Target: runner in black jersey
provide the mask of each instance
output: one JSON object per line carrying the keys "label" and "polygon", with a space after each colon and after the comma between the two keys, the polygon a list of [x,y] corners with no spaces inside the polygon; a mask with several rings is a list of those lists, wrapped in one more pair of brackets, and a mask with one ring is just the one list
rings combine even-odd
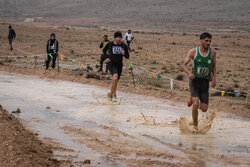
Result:
{"label": "runner in black jersey", "polygon": [[108,95],[109,99],[112,100],[112,98],[116,98],[116,92],[118,80],[119,80],[122,72],[123,62],[123,56],[128,59],[129,58],[129,54],[128,49],[126,44],[122,42],[122,33],[118,31],[114,33],[114,41],[113,41],[109,43],[104,47],[103,52],[105,54],[106,54],[108,50],[108,54],[109,53],[108,57],[105,61],[105,63],[108,63],[108,66],[111,74],[113,78],[112,87],[111,86],[111,91]]}

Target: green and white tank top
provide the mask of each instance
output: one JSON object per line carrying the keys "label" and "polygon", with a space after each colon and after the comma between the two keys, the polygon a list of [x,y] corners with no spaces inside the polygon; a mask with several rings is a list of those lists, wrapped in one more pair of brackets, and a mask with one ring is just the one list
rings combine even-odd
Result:
{"label": "green and white tank top", "polygon": [[200,46],[196,47],[196,55],[193,61],[193,72],[195,76],[195,77],[199,78],[203,78],[209,80],[211,79],[211,75],[213,63],[211,53],[211,49],[209,46],[209,50],[206,56],[203,56],[200,51]]}

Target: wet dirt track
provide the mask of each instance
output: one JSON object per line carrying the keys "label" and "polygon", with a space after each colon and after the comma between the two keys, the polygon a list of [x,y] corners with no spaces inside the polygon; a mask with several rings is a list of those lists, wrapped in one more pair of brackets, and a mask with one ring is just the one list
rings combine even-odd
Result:
{"label": "wet dirt track", "polygon": [[90,159],[93,166],[193,166],[246,166],[250,165],[249,160],[250,154],[249,150],[250,140],[250,124],[248,120],[237,118],[231,118],[224,114],[217,114],[211,129],[206,135],[186,135],[179,132],[178,121],[181,115],[191,115],[190,109],[182,104],[176,104],[172,102],[152,97],[144,96],[121,92],[118,92],[118,102],[111,103],[107,101],[106,96],[108,90],[100,87],[56,80],[49,80],[0,72],[0,95],[1,105],[10,112],[18,108],[22,111],[19,117],[27,121],[29,127],[38,132],[40,137],[51,140],[56,141],[62,145],[65,149],[55,152],[58,158],[72,157],[76,161],[81,161],[85,159]]}

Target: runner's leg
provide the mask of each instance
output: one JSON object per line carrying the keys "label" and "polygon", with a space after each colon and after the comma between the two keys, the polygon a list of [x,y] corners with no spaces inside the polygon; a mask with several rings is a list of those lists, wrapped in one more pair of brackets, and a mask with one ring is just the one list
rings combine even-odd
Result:
{"label": "runner's leg", "polygon": [[202,109],[202,112],[207,112],[208,108],[208,104],[202,103],[200,103],[200,107],[199,107],[201,111]]}
{"label": "runner's leg", "polygon": [[110,62],[109,64],[108,62],[108,65],[110,72],[112,76],[112,81],[111,90],[109,94],[108,95],[109,99],[112,100],[115,90],[117,86],[118,78],[118,74],[116,65],[115,65]]}
{"label": "runner's leg", "polygon": [[193,103],[192,100],[192,92],[195,90],[191,90],[195,88],[192,88],[192,81],[190,81],[189,84],[189,88],[191,96],[190,97],[188,100],[187,105],[189,107],[191,107]]}
{"label": "runner's leg", "polygon": [[190,89],[192,100],[193,107],[192,109],[192,113],[193,123],[195,130],[197,130],[198,124],[198,116],[199,102],[200,98],[199,100],[199,79],[196,78],[190,81]]}
{"label": "runner's leg", "polygon": [[118,75],[116,72],[113,76],[113,80],[111,90],[111,95],[113,98],[115,94],[116,96],[116,92],[118,80]]}
{"label": "runner's leg", "polygon": [[198,116],[199,102],[199,98],[197,97],[192,97],[193,106],[192,111],[192,115],[194,127],[195,125],[197,128],[198,124]]}
{"label": "runner's leg", "polygon": [[200,103],[201,101],[199,108],[204,112],[206,112],[208,110],[209,96],[209,81],[205,79],[202,79],[200,83],[200,89],[199,93]]}
{"label": "runner's leg", "polygon": [[[123,64],[119,65],[117,67],[118,81],[116,82],[118,83],[119,80],[121,76],[122,72]],[[117,95],[116,93],[117,87],[118,84],[117,84],[116,85],[115,90],[113,95],[114,95],[115,98]]]}

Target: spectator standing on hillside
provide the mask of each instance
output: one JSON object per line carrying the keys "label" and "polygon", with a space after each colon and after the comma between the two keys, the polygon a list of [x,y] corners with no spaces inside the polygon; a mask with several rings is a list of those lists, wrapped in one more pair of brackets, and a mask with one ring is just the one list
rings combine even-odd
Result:
{"label": "spectator standing on hillside", "polygon": [[55,65],[56,59],[58,55],[58,42],[55,38],[55,34],[53,33],[52,33],[49,40],[48,40],[46,49],[47,51],[46,67],[46,71],[49,67],[50,61],[52,58],[52,68],[55,68]]}
{"label": "spectator standing on hillside", "polygon": [[[99,72],[103,71],[103,63],[106,59],[107,57],[108,59],[107,55],[109,55],[108,50],[106,54],[101,54],[100,61],[100,69],[97,71]],[[103,36],[103,41],[101,43],[99,47],[103,50],[105,47],[110,41],[108,40],[108,36],[106,35]],[[108,71],[108,64],[106,64],[106,74]]]}
{"label": "spectator standing on hillside", "polygon": [[10,48],[10,50],[13,50],[13,45],[12,44],[14,38],[15,40],[16,34],[14,28],[13,30],[11,25],[10,27],[9,25],[9,33],[8,37]]}

